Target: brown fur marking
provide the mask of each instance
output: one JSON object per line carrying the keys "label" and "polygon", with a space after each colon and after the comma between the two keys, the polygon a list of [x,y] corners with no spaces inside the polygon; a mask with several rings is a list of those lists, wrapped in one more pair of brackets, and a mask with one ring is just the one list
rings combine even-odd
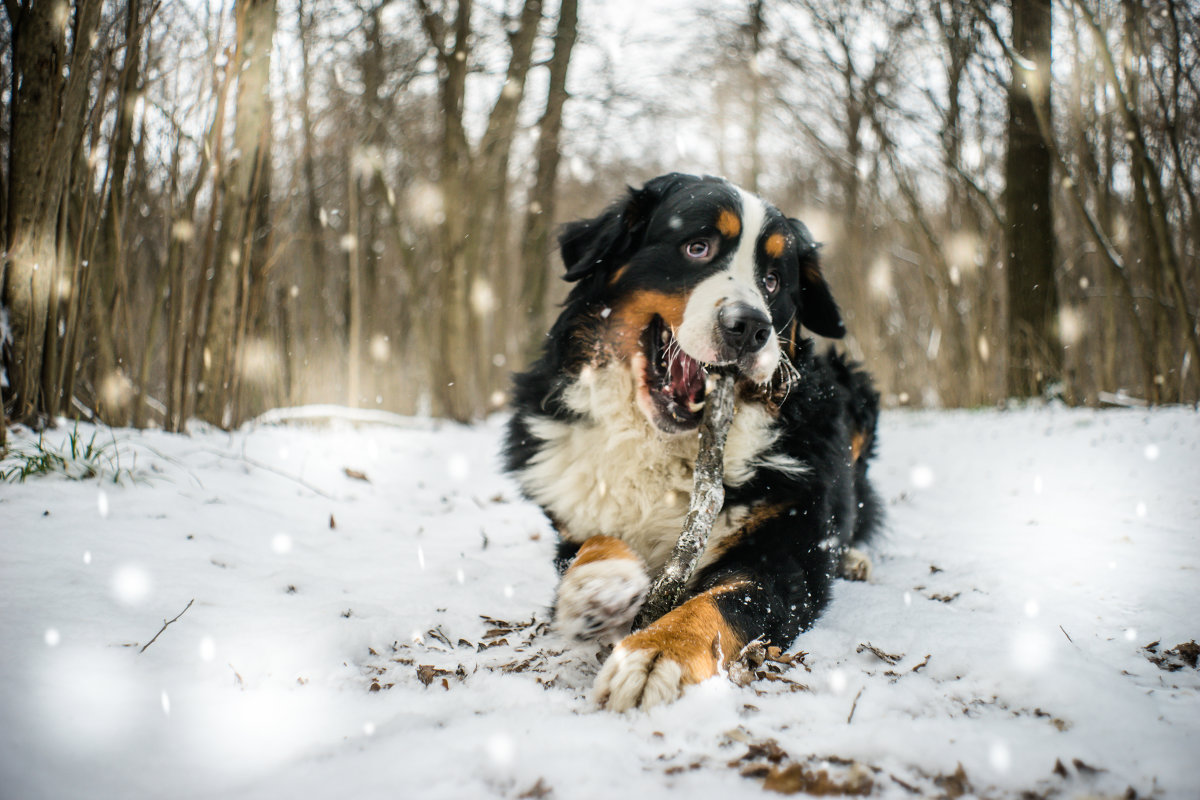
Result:
{"label": "brown fur marking", "polygon": [[867,441],[867,434],[862,431],[856,431],[852,436],[850,445],[850,449],[852,461],[858,461],[862,455],[866,447]]}
{"label": "brown fur marking", "polygon": [[716,226],[719,232],[726,238],[735,238],[741,233],[741,221],[737,214],[732,210],[726,208],[722,208],[717,216]]}
{"label": "brown fur marking", "polygon": [[642,290],[630,294],[612,313],[608,339],[608,343],[614,351],[627,358],[640,350],[639,337],[655,315],[661,316],[672,330],[677,330],[682,324],[684,310],[688,299],[687,295]]}
{"label": "brown fur marking", "polygon": [[616,538],[603,535],[589,537],[580,548],[571,565],[571,569],[590,563],[613,559],[623,559],[640,560],[627,544]]}
{"label": "brown fur marking", "polygon": [[774,232],[768,236],[764,244],[764,249],[768,256],[772,258],[779,258],[783,253],[786,243],[785,235],[779,232]]}
{"label": "brown fur marking", "polygon": [[711,589],[690,599],[664,616],[648,627],[629,636],[620,645],[627,650],[652,650],[656,657],[664,656],[678,663],[683,671],[682,682],[686,684],[698,683],[715,674],[718,668],[718,657],[714,654],[720,651],[722,663],[727,663],[737,657],[745,643],[733,630],[720,612],[715,600],[719,595],[742,588],[746,582],[739,581]]}
{"label": "brown fur marking", "polygon": [[740,519],[739,527],[731,534],[722,538],[707,554],[708,558],[715,560],[719,558],[747,535],[767,521],[774,518],[786,510],[790,505],[779,502],[778,504],[765,504],[753,507]]}

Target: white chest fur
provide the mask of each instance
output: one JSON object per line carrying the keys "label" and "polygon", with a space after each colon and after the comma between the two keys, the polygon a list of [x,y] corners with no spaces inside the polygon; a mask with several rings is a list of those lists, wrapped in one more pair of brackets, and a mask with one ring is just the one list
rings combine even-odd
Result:
{"label": "white chest fur", "polygon": [[[585,418],[569,424],[535,416],[529,420],[530,431],[545,442],[539,452],[517,476],[527,493],[560,524],[563,537],[578,542],[601,533],[622,539],[642,557],[651,571],[657,571],[668,557],[682,527],[693,483],[693,467],[698,449],[698,433],[665,434],[653,428],[633,401],[634,383],[629,370],[618,364],[598,369],[587,369],[563,396],[568,406]],[[725,452],[725,483],[731,487],[746,483],[762,465],[802,472],[804,465],[770,450],[777,436],[772,416],[760,404],[738,406],[728,436]],[[745,509],[727,509],[718,519],[708,541],[710,552],[737,527]]]}

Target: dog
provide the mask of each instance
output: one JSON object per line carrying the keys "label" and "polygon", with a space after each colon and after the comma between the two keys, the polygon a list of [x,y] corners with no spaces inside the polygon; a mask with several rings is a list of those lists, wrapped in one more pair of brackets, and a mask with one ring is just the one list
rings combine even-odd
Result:
{"label": "dog", "polygon": [[[514,379],[511,416],[504,446],[505,465],[528,498],[540,505],[559,534],[554,625],[571,638],[617,643],[595,679],[592,697],[599,706],[616,711],[674,701],[686,687],[716,674],[755,639],[785,648],[823,612],[835,574],[867,579],[871,566],[859,549],[881,525],[881,506],[867,478],[868,463],[874,452],[879,397],[866,373],[831,350],[819,356],[801,328],[831,339],[844,336],[843,320],[820,269],[817,246],[804,224],[724,179],[671,173],[629,191],[597,217],[567,224],[558,237],[567,281],[574,283],[545,341],[541,358]],[[706,366],[735,368],[735,410],[724,453],[725,501],[679,607],[638,631],[629,631],[654,577],[672,554],[688,505],[706,389]]]}

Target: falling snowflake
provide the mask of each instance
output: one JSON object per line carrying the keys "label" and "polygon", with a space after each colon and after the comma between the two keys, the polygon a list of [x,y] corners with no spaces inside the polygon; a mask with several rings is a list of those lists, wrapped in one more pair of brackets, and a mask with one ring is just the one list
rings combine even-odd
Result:
{"label": "falling snowflake", "polygon": [[1011,753],[1009,748],[1006,743],[998,741],[992,744],[989,751],[989,762],[994,769],[999,772],[1007,772],[1011,766]]}
{"label": "falling snowflake", "polygon": [[151,583],[148,573],[140,567],[135,565],[126,565],[119,568],[113,578],[113,590],[119,602],[128,606],[138,605],[149,593]]}
{"label": "falling snowflake", "polygon": [[910,471],[910,481],[913,486],[918,489],[926,489],[932,487],[935,482],[935,473],[928,465],[917,465]]}
{"label": "falling snowflake", "polygon": [[489,758],[496,766],[506,766],[512,763],[516,753],[516,746],[512,738],[503,734],[496,734],[489,738],[486,744],[486,750]]}

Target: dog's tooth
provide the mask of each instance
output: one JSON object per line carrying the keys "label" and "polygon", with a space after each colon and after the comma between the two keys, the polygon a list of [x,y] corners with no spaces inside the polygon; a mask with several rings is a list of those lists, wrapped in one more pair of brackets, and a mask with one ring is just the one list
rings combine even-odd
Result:
{"label": "dog's tooth", "polygon": [[698,413],[703,409],[705,405],[705,401],[700,400],[698,401],[690,401],[688,405],[689,411],[693,413]]}

